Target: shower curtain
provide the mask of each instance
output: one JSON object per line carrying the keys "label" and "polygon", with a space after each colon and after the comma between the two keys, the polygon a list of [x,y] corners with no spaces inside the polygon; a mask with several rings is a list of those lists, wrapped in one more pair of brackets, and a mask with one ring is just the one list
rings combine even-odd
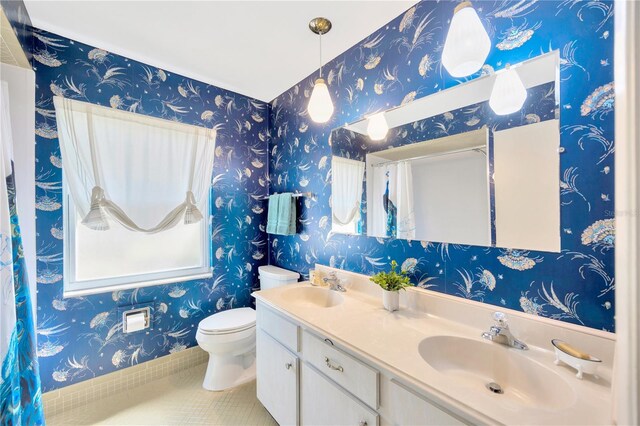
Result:
{"label": "shower curtain", "polygon": [[44,425],[44,418],[42,409],[40,379],[35,344],[35,336],[29,288],[27,279],[16,206],[15,190],[12,157],[12,139],[8,105],[8,93],[6,82],[1,85],[0,102],[0,363],[0,425]]}
{"label": "shower curtain", "polygon": [[386,214],[383,194],[385,193],[387,179],[386,172],[390,170],[385,166],[371,166],[367,168],[367,195],[368,199],[367,206],[367,235],[377,237],[383,237],[387,236],[387,212]]}
{"label": "shower curtain", "polygon": [[414,194],[412,168],[410,161],[401,161],[397,166],[397,238],[402,239],[411,240],[415,239],[416,225],[414,207]]}
{"label": "shower curtain", "polygon": [[375,167],[371,167],[368,181],[372,186],[371,195],[374,201],[369,204],[368,216],[369,220],[368,225],[369,235],[376,236],[383,236],[411,240],[415,239],[416,226],[414,206],[414,194],[412,168],[410,161],[401,161],[396,163]]}

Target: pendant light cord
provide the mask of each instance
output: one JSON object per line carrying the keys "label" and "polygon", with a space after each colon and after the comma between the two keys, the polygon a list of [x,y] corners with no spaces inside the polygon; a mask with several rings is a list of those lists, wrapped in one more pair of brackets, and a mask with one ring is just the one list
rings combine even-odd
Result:
{"label": "pendant light cord", "polygon": [[319,39],[320,65],[319,69],[320,71],[319,78],[322,78],[322,32],[320,32],[319,35]]}

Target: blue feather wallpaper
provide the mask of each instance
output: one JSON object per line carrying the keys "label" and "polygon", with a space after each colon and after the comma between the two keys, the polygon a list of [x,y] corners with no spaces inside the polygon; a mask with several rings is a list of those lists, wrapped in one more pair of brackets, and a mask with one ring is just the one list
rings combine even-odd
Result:
{"label": "blue feather wallpaper", "polygon": [[[492,40],[492,49],[483,69],[470,78],[558,49],[561,56],[560,84],[561,166],[561,253],[538,252],[332,234],[329,200],[331,193],[331,130],[373,112],[405,103],[466,81],[452,78],[441,65],[440,56],[456,1],[421,2],[323,67],[336,112],[328,124],[316,124],[309,117],[306,108],[317,72],[274,99],[271,105],[269,155],[271,183],[270,192],[310,191],[317,195],[317,200],[305,199],[299,219],[302,231],[296,236],[269,236],[270,263],[306,273],[316,262],[371,275],[387,268],[393,259],[411,273],[414,284],[437,291],[563,321],[609,331],[614,331],[614,198],[613,2],[597,0],[580,2],[571,0],[551,1],[524,0],[519,2],[503,1],[481,1],[474,5]],[[493,121],[468,109],[457,115],[436,117],[436,121],[451,134],[473,129]],[[430,134],[438,134],[437,123],[430,123]]]}
{"label": "blue feather wallpaper", "polygon": [[[36,177],[37,239],[38,343],[43,391],[48,391],[194,346],[197,327],[200,320],[216,311],[251,305],[250,293],[257,284],[257,268],[267,262],[267,237],[263,230],[266,216],[264,201],[257,200],[268,192],[268,104],[200,82],[41,30],[34,29],[34,68],[36,72]],[[62,166],[52,99],[53,94],[134,112],[207,127],[218,126],[212,196],[212,234],[214,274],[213,279],[149,287],[74,298],[63,298]],[[123,306],[151,306],[153,318],[152,330],[124,335],[118,313]]]}

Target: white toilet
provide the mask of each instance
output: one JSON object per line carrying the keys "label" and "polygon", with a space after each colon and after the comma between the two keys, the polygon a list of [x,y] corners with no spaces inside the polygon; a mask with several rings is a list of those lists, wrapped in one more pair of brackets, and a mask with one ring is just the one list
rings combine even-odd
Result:
{"label": "white toilet", "polygon": [[[237,386],[255,379],[256,374],[255,363],[255,357],[256,333],[255,329],[256,315],[255,310],[245,307],[232,309],[216,313],[204,319],[199,323],[196,338],[199,346],[209,353],[209,361],[203,384],[204,389],[214,391],[219,391]],[[258,268],[261,291],[297,282],[299,278],[298,273],[273,266],[261,266]]]}

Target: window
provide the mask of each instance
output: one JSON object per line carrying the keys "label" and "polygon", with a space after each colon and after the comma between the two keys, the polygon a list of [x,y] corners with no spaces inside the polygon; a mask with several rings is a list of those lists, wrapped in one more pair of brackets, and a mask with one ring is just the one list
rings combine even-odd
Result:
{"label": "window", "polygon": [[332,232],[338,233],[355,234],[359,234],[361,230],[361,202],[362,198],[365,164],[364,162],[344,158],[337,156],[332,156]]}
{"label": "window", "polygon": [[[96,231],[82,225],[73,200],[69,193],[67,185],[63,181],[64,201],[64,293],[66,297],[132,288],[211,277],[211,236],[208,220],[202,220],[198,223],[186,225],[181,222],[172,228],[155,234],[148,234],[131,231],[113,220],[109,220],[110,229],[106,231]],[[209,211],[202,212],[205,218],[209,218]]]}
{"label": "window", "polygon": [[64,293],[66,297],[211,277],[210,201],[216,130],[173,122],[67,99],[54,97],[63,164],[64,228]]}

